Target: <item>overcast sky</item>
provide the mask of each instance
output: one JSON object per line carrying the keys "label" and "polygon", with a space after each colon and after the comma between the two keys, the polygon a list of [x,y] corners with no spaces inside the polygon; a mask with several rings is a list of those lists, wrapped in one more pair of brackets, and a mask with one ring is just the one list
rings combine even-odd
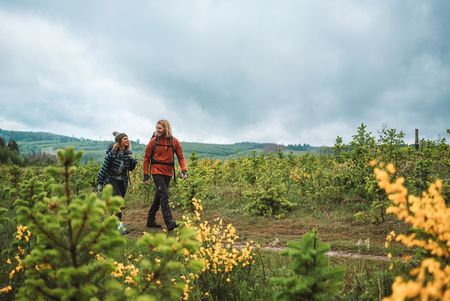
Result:
{"label": "overcast sky", "polygon": [[422,136],[431,138],[446,137],[445,131],[450,125],[450,1],[316,1],[260,1],[168,1],[9,1],[1,0],[0,8],[0,129],[46,131],[78,137],[110,139],[112,130],[124,131],[133,139],[148,140],[158,119],[170,119],[176,137],[183,141],[230,143],[244,141],[332,145],[339,134],[347,143],[363,121],[374,134],[384,126],[405,131],[407,141],[413,141],[414,128],[419,128]]}

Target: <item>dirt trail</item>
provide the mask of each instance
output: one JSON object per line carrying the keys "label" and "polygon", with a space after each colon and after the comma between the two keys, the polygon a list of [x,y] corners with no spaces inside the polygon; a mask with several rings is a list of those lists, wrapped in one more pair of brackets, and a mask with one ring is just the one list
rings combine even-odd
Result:
{"label": "dirt trail", "polygon": [[372,255],[362,254],[343,252],[345,251],[330,251],[325,254],[330,257],[344,258],[357,259],[362,259],[378,261],[389,261],[389,260],[386,256]]}
{"label": "dirt trail", "polygon": [[[389,260],[386,256],[372,255],[363,254],[346,252],[344,251],[330,251],[325,254],[330,257],[342,258],[359,259],[363,259],[379,261],[389,261]],[[262,246],[261,249],[269,251],[273,251],[278,252],[286,249],[285,247],[279,246]],[[244,247],[244,245],[242,244],[237,244],[233,246],[238,249]]]}
{"label": "dirt trail", "polygon": [[[127,211],[124,215],[124,222],[130,232],[127,236],[130,237],[137,238],[143,235],[144,232],[150,232],[145,226],[147,214],[146,210],[142,209],[138,210],[132,209]],[[373,255],[361,254],[342,251],[333,250],[326,253],[330,257],[340,258],[357,259],[362,259],[378,261],[386,261],[390,260],[385,256]],[[262,250],[271,251],[281,251],[285,249],[285,247],[281,245],[266,245],[261,247]],[[157,216],[157,222],[162,225],[164,225],[164,223],[161,219],[160,213]],[[173,212],[175,220],[179,220],[182,218],[175,212]],[[233,246],[237,248],[242,248],[245,244],[237,244]],[[151,230],[151,232],[158,232],[161,230]]]}

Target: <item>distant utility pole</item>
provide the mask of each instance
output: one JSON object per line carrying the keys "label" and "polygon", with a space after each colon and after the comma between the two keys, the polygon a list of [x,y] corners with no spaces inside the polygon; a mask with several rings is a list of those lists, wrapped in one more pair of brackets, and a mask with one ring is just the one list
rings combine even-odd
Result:
{"label": "distant utility pole", "polygon": [[415,129],[415,146],[417,152],[419,149],[419,129]]}

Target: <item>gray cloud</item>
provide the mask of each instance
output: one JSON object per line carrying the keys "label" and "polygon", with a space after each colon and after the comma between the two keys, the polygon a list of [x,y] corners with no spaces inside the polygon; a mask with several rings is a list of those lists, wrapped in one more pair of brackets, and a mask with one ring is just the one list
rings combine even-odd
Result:
{"label": "gray cloud", "polygon": [[0,126],[15,125],[20,128],[47,130],[91,137],[106,136],[119,127],[141,140],[149,137],[154,123],[159,118],[167,118],[172,121],[177,134],[182,140],[214,142],[261,141],[292,143],[331,144],[337,135],[349,139],[362,121],[374,132],[384,124],[406,131],[410,140],[415,127],[428,137],[444,135],[450,115],[450,22],[446,14],[450,9],[449,1],[400,1],[392,2],[366,1],[193,1],[140,1],[113,5],[107,1],[95,1],[86,6],[73,2],[36,1],[26,4],[15,2],[0,4],[0,66],[4,72],[0,73],[0,102],[4,108],[0,114]]}

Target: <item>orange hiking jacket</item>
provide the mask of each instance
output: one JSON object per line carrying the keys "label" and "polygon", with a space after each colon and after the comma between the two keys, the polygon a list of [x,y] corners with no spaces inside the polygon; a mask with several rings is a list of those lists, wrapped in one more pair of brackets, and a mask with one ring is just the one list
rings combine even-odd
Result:
{"label": "orange hiking jacket", "polygon": [[[172,136],[172,140],[175,151],[173,155],[173,150],[170,146],[170,138],[159,138],[158,143],[155,150],[154,149],[153,157],[156,161],[169,163],[175,159],[175,153],[176,155],[180,166],[182,171],[187,171],[187,165],[185,159],[183,155],[181,146],[179,140]],[[156,163],[151,165],[151,174],[159,174],[168,176],[172,176],[174,173],[173,167],[175,166],[159,164]],[[156,137],[153,137],[149,142],[146,149],[144,157],[143,165],[143,169],[144,175],[148,175],[148,168],[150,163],[150,159],[151,153],[156,141]]]}

